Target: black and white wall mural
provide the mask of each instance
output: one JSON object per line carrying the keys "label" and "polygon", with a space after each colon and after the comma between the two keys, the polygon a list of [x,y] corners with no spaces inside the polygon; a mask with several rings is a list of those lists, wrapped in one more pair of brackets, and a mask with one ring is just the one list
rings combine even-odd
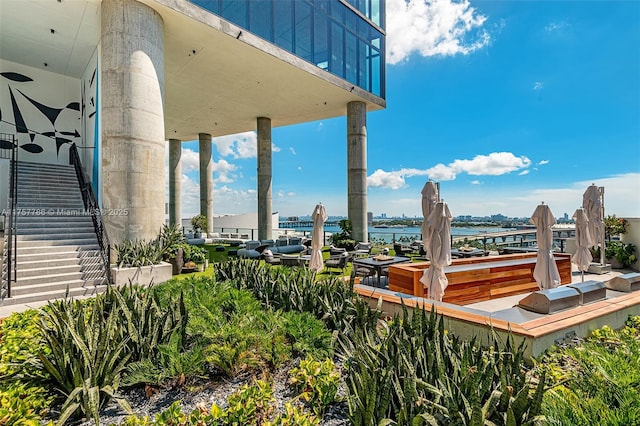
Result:
{"label": "black and white wall mural", "polygon": [[[80,128],[80,85],[78,80],[35,69],[3,62],[0,73],[0,132],[14,134],[18,143],[20,160],[29,161],[68,164],[68,147],[74,142],[79,144],[81,139]],[[8,150],[9,146],[4,146],[0,148]]]}

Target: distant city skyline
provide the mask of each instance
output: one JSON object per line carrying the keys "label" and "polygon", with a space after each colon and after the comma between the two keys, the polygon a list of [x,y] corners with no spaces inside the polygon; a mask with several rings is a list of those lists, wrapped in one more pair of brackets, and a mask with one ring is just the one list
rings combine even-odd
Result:
{"label": "distant city skyline", "polygon": [[[387,0],[387,109],[367,114],[367,153],[368,211],[420,216],[420,191],[428,178],[441,183],[441,195],[454,215],[486,216],[496,211],[511,217],[528,217],[544,201],[556,217],[571,216],[582,203],[582,194],[592,182],[605,188],[605,213],[625,217],[640,217],[640,11],[640,1],[568,2],[441,1],[436,4],[418,0]],[[317,202],[323,202],[329,214],[347,215],[346,120],[341,118],[273,129],[273,210],[285,217],[311,213]],[[214,213],[237,214],[257,211],[256,132],[214,138]],[[198,142],[183,143],[183,217],[193,216],[199,210]]]}

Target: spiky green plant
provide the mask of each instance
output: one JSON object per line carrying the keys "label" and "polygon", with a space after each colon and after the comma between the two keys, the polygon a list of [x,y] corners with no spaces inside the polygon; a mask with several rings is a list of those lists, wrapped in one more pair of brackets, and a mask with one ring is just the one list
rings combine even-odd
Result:
{"label": "spiky green plant", "polygon": [[127,402],[116,394],[123,373],[130,356],[125,351],[128,339],[117,339],[120,320],[119,310],[115,309],[107,310],[103,298],[95,298],[90,309],[79,301],[65,300],[49,304],[49,309],[43,313],[41,325],[45,340],[50,348],[50,354],[40,354],[40,358],[47,372],[52,376],[59,390],[66,398],[63,404],[58,422],[62,424],[79,411],[92,419],[99,425],[99,410],[113,397],[124,410],[131,411]]}
{"label": "spiky green plant", "polygon": [[82,413],[99,423],[99,410],[113,398],[126,410],[130,410],[128,403],[116,395],[128,362],[152,357],[157,354],[160,345],[168,343],[171,336],[178,335],[183,339],[188,318],[181,296],[162,307],[152,292],[137,286],[130,285],[122,288],[108,287],[106,292],[86,301],[75,301],[68,299],[49,303],[47,310],[42,313],[40,325],[48,350],[40,353],[39,357],[45,369],[51,376],[58,390],[66,398],[61,410],[59,422],[63,423],[76,414]]}
{"label": "spiky green plant", "polygon": [[343,348],[348,373],[347,377],[349,416],[354,425],[367,425],[389,422],[403,424],[426,422],[432,424],[471,425],[490,423],[497,425],[518,425],[541,421],[540,410],[544,378],[535,390],[526,379],[523,361],[523,347],[513,348],[510,342],[502,343],[495,341],[491,347],[481,349],[474,340],[463,341],[445,332],[442,319],[433,312],[415,311],[410,315],[405,308],[403,313],[377,331],[361,328],[354,330],[351,344]]}
{"label": "spiky green plant", "polygon": [[163,249],[157,241],[134,240],[132,241],[127,240],[115,246],[117,257],[117,266],[121,268],[128,267],[138,267],[156,265],[162,261],[163,255]]}

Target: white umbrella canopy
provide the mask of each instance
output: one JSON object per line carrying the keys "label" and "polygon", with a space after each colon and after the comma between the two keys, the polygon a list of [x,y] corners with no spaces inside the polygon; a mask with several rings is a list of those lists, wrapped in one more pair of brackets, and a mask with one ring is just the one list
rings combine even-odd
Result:
{"label": "white umbrella canopy", "polygon": [[439,199],[439,195],[437,186],[435,182],[429,180],[425,184],[421,192],[422,196],[421,202],[423,218],[424,218],[421,228],[422,240],[425,250],[428,244],[429,236],[430,232],[427,221],[428,217],[435,207],[435,206]]}
{"label": "white umbrella canopy", "polygon": [[595,184],[591,184],[587,189],[583,195],[583,203],[582,207],[585,209],[589,222],[589,231],[592,241],[592,245],[598,245],[598,243],[602,243],[601,252],[603,254],[600,258],[604,258],[604,228],[603,205],[600,190]]}
{"label": "white umbrella canopy", "polygon": [[536,266],[535,265],[533,276],[542,290],[547,289],[554,288],[560,285],[561,279],[552,250],[553,240],[553,235],[552,226],[556,224],[556,220],[548,206],[542,203],[535,210],[530,220],[532,224],[536,225],[536,236],[538,248]]}
{"label": "white umbrella canopy", "polygon": [[309,263],[309,269],[319,271],[324,268],[324,264],[321,251],[323,244],[322,237],[324,224],[327,219],[327,215],[325,207],[320,202],[315,208],[312,214],[313,226],[311,248],[311,257]]}
{"label": "white umbrella canopy", "polygon": [[578,208],[573,215],[573,219],[575,223],[576,230],[575,231],[577,248],[575,253],[572,258],[572,261],[582,273],[582,281],[584,281],[584,273],[589,267],[592,260],[592,256],[589,249],[593,244],[589,229],[589,220],[585,208]]}
{"label": "white umbrella canopy", "polygon": [[438,301],[442,301],[446,287],[448,286],[448,281],[443,268],[451,264],[451,226],[452,216],[446,203],[442,202],[438,202],[426,220],[430,233],[428,240],[429,242],[426,248],[430,261],[430,267],[423,273],[423,277],[420,280],[427,288],[429,298]]}

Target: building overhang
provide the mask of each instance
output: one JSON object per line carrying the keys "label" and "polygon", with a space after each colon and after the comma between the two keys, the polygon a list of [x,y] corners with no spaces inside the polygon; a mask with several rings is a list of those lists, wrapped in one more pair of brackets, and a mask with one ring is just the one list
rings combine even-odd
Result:
{"label": "building overhang", "polygon": [[[255,130],[257,117],[268,117],[276,127],[332,118],[346,115],[346,104],[353,101],[366,102],[368,112],[385,108],[385,100],[323,70],[187,1],[181,0],[138,0],[159,12],[164,24],[164,102],[166,139],[194,140],[200,132],[219,136]],[[0,58],[80,79],[100,39],[100,0],[77,0],[72,2],[0,0],[2,15],[0,23]],[[58,61],[48,60],[54,47]],[[52,35],[48,29],[61,29]],[[23,24],[4,25],[10,21]]]}

